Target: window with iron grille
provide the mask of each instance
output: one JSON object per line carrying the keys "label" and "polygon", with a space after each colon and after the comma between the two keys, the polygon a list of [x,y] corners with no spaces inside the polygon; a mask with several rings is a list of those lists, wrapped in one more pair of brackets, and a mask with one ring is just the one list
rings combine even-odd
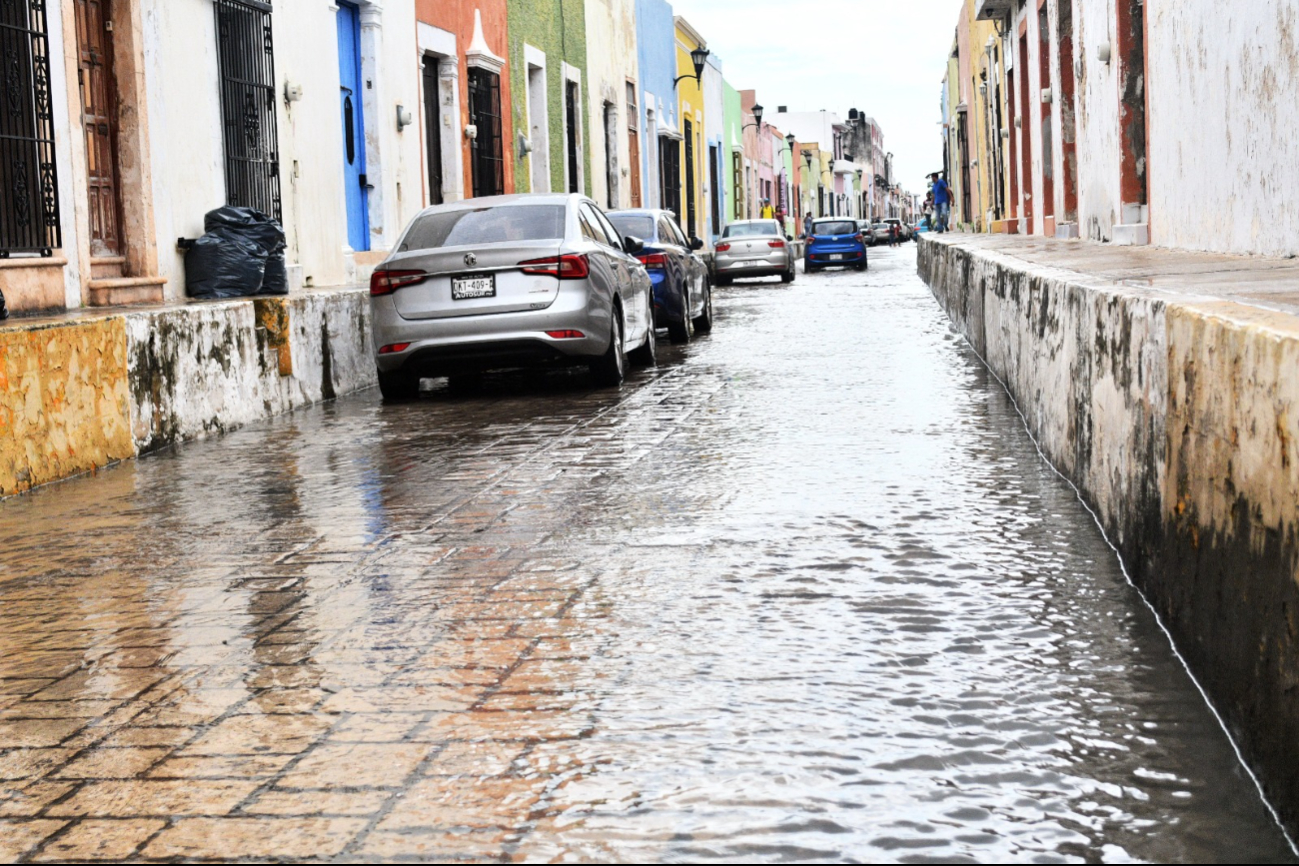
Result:
{"label": "window with iron grille", "polygon": [[261,0],[215,0],[226,182],[226,204],[252,208],[282,220],[271,5]]}
{"label": "window with iron grille", "polygon": [[47,0],[0,0],[0,259],[15,253],[39,253],[46,257],[62,245],[50,86],[50,58],[47,34]]}
{"label": "window with iron grille", "polygon": [[476,138],[470,142],[473,197],[495,196],[504,193],[503,169],[504,169],[499,75],[477,67],[468,70],[470,122],[477,130]]}

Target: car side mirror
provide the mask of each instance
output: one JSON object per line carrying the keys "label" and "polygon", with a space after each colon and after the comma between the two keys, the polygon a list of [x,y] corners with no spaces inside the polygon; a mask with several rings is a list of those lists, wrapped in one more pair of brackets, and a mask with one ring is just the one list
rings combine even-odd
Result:
{"label": "car side mirror", "polygon": [[693,237],[690,241],[690,249],[696,252],[702,250],[705,245],[703,240],[697,237]]}
{"label": "car side mirror", "polygon": [[623,245],[624,251],[630,255],[636,255],[643,251],[645,245],[641,239],[631,236],[624,237]]}

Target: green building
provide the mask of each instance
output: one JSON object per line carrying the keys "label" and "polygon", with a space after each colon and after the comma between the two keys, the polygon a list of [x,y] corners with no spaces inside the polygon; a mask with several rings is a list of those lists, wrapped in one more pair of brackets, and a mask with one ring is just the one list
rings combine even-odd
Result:
{"label": "green building", "polygon": [[586,77],[587,60],[585,0],[508,0],[509,56],[513,118],[516,140],[505,144],[510,158],[515,159],[515,187],[518,192],[591,192]]}
{"label": "green building", "polygon": [[724,223],[747,218],[744,145],[742,104],[739,92],[724,80],[723,85],[724,115],[723,136],[725,175],[724,187],[726,199]]}

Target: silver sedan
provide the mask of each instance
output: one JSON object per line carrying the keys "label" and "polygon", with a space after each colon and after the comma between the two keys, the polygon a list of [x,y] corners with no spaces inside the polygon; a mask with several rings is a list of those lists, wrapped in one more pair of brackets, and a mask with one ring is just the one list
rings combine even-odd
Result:
{"label": "silver sedan", "polygon": [[714,249],[714,271],[716,285],[727,286],[737,278],[780,276],[783,283],[791,283],[795,279],[796,269],[794,252],[790,241],[776,220],[752,220],[732,223],[725,228]]}
{"label": "silver sedan", "polygon": [[633,362],[654,364],[655,346],[651,283],[644,266],[634,257],[642,245],[636,238],[622,238],[593,201],[579,195],[531,195],[481,198],[425,209],[406,229],[394,250],[375,272],[371,281],[372,324],[380,388],[386,400],[407,400],[418,395],[421,379],[448,376],[453,387],[491,369],[587,363],[597,382],[610,386],[622,383],[628,349]]}

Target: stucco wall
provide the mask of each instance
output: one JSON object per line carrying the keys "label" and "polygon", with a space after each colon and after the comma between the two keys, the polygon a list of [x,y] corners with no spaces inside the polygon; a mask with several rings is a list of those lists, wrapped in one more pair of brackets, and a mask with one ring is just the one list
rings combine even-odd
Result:
{"label": "stucco wall", "polygon": [[1150,600],[1292,831],[1299,825],[1299,651],[1294,611],[1299,610],[1299,389],[1292,371],[1299,363],[1299,324],[1294,317],[1251,307],[1138,289],[1026,261],[951,238],[921,240],[919,268],[953,322],[1008,388],[1047,458],[1077,486],[1117,548],[1135,583]]}
{"label": "stucco wall", "polygon": [[1293,96],[1299,86],[1299,7],[1291,0],[1258,0],[1232,5],[1228,15],[1221,4],[1203,0],[1147,0],[1147,42],[1150,95],[1149,140],[1151,227],[1153,243],[1183,248],[1283,256],[1299,254],[1299,213],[1291,204],[1299,191],[1299,178],[1291,168],[1299,163],[1299,137],[1295,133],[1299,112]]}
{"label": "stucco wall", "polygon": [[[589,112],[585,109],[588,89],[585,11],[585,0],[509,0],[508,9],[510,82],[515,94],[526,93],[525,44],[545,52],[547,59],[546,73],[549,92],[548,117],[552,191],[567,191],[566,166],[564,63],[576,70],[581,76],[579,102],[581,191],[590,195],[591,163]],[[515,160],[515,188],[521,192],[531,191],[530,165],[510,142],[506,149],[507,158]],[[526,100],[520,99],[513,104],[513,124],[516,129],[527,129]]]}
{"label": "stucco wall", "polygon": [[[641,93],[643,182],[645,186],[644,204],[648,207],[661,207],[659,184],[657,131],[663,128],[665,123],[679,129],[677,102],[672,84],[676,68],[675,27],[672,8],[665,0],[636,0],[637,38]],[[647,120],[649,111],[654,111],[655,129],[650,128]]]}
{"label": "stucco wall", "polygon": [[[626,89],[629,82],[637,82],[639,77],[636,38],[635,0],[586,0],[587,44],[598,47],[588,55],[586,92],[589,104],[589,127],[593,132],[589,142],[590,161],[593,168],[590,184],[593,198],[603,206],[629,207],[631,203]],[[606,103],[611,104],[614,112],[613,127],[615,146],[612,165],[616,187],[611,201],[608,188],[609,150],[606,144],[604,111]]]}
{"label": "stucco wall", "polygon": [[1121,220],[1120,198],[1119,87],[1117,73],[1117,50],[1108,64],[1097,58],[1100,45],[1113,45],[1115,13],[1113,0],[1079,0],[1073,4],[1075,31],[1075,53],[1081,74],[1076,88],[1079,228],[1082,237],[1105,242],[1112,238],[1112,227]]}
{"label": "stucco wall", "polygon": [[[201,236],[204,213],[226,202],[215,17],[211,2],[148,0],[142,13],[152,163],[153,200],[160,273],[168,278],[167,297],[175,300],[184,296],[184,256],[176,248],[176,238]],[[340,117],[337,16],[326,4],[277,4],[273,17],[282,205],[290,265],[302,266],[292,274],[316,286],[340,285],[364,277],[348,253],[343,167],[343,137]],[[396,105],[417,110],[420,96],[415,57],[414,0],[387,0],[381,7],[361,2],[363,77],[367,86],[362,99],[365,120],[368,179],[375,188],[369,192],[370,243],[373,250],[384,250],[422,205],[422,164],[418,126],[397,131]],[[283,97],[285,84],[301,85],[303,99],[289,104]]]}
{"label": "stucco wall", "polygon": [[256,420],[373,385],[375,378],[369,323],[369,298],[363,290],[323,290],[286,297],[192,304],[70,320],[13,321],[0,328],[0,497],[111,464],[179,441],[225,431]]}

